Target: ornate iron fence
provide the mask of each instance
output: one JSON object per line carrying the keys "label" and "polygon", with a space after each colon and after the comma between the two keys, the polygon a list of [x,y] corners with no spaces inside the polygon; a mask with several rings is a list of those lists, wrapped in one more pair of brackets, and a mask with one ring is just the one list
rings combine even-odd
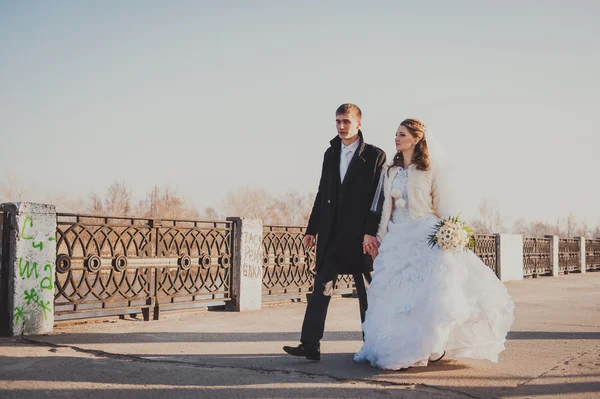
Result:
{"label": "ornate iron fence", "polygon": [[355,288],[353,277],[352,275],[339,275],[338,279],[334,288],[334,294],[342,295],[346,295],[354,293],[354,286]]}
{"label": "ornate iron fence", "polygon": [[[315,254],[314,249],[307,251],[302,243],[307,227],[299,226],[287,226],[265,225],[263,229],[263,247],[264,251],[263,268],[263,301],[300,298],[305,295],[312,293],[313,289],[315,261]],[[339,275],[334,290],[334,294],[351,294],[354,289],[353,277],[349,275]]]}
{"label": "ornate iron fence", "polygon": [[296,298],[311,292],[313,282],[315,258],[314,250],[308,252],[302,243],[305,233],[305,227],[287,226],[265,226],[263,228],[263,296],[265,300],[271,299]]}
{"label": "ornate iron fence", "polygon": [[580,254],[579,243],[577,239],[571,238],[559,238],[559,272],[562,272],[566,274],[570,272],[580,270]]}
{"label": "ornate iron fence", "polygon": [[68,214],[57,214],[57,254],[55,280],[55,315],[57,319],[77,318],[142,312],[145,320],[149,319],[150,310],[154,308],[154,319],[158,318],[159,309],[194,307],[199,305],[222,304],[230,299],[230,267],[232,235],[232,225],[228,222],[213,222],[151,219]]}
{"label": "ornate iron fence", "polygon": [[499,277],[498,260],[498,234],[475,234],[475,244],[473,252]]}
{"label": "ornate iron fence", "polygon": [[552,270],[551,259],[552,259],[551,248],[551,238],[539,238],[523,237],[523,275],[536,277],[539,275],[551,274]]}
{"label": "ornate iron fence", "polygon": [[[263,268],[263,300],[275,300],[299,298],[312,292],[314,275],[315,257],[314,250],[307,252],[302,243],[305,232],[305,227],[297,226],[277,226],[265,225],[263,229],[263,247],[264,251]],[[498,275],[498,262],[497,258],[498,246],[498,240],[497,235],[476,235],[475,254]],[[351,294],[354,289],[353,277],[349,275],[340,275],[336,283],[335,294]]]}
{"label": "ornate iron fence", "polygon": [[586,240],[586,270],[600,270],[600,239],[596,238],[598,239],[592,240],[590,239]]}

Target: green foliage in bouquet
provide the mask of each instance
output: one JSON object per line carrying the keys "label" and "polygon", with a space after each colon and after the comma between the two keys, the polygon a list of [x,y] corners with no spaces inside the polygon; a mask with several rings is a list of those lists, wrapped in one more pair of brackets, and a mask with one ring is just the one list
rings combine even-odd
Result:
{"label": "green foliage in bouquet", "polygon": [[[474,231],[467,224],[461,220],[459,216],[456,216],[441,220],[434,226],[432,234],[428,235],[429,247],[434,248],[436,245],[445,250],[450,249],[460,249],[461,247],[465,250],[469,249],[473,250],[475,245]],[[459,242],[458,246],[450,246],[449,242]]]}

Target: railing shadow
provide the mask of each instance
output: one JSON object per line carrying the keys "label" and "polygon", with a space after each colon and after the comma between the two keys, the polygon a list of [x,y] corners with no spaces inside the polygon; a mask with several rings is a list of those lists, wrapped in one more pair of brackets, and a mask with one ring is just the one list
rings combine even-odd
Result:
{"label": "railing shadow", "polygon": [[[293,343],[298,341],[300,336],[299,332],[185,332],[121,332],[117,333],[78,333],[31,337],[34,340],[51,342],[57,344],[77,345],[81,344],[158,343],[170,343],[184,342],[195,343],[210,342],[214,343],[223,342],[272,342],[276,341]],[[516,331],[508,333],[507,340],[564,340],[568,339],[581,340],[600,340],[600,332],[596,331],[590,332],[556,332],[534,331]],[[362,335],[360,331],[329,331],[324,334],[323,341],[362,341]]]}
{"label": "railing shadow", "polygon": [[[133,363],[128,359],[115,359],[103,357],[54,356],[18,357],[0,356],[0,387],[5,386],[2,381],[10,381],[12,388],[0,388],[0,396],[30,398],[56,396],[128,398],[134,397],[155,398],[169,397],[186,398],[221,398],[228,397],[251,398],[296,398],[300,399],[319,398],[366,398],[401,397],[420,398],[438,397],[445,392],[452,398],[471,397],[503,397],[532,396],[544,394],[560,395],[600,393],[599,373],[593,373],[571,377],[592,378],[593,382],[571,381],[567,383],[543,383],[543,377],[538,378],[535,385],[516,386],[515,380],[522,377],[516,376],[494,387],[477,384],[455,385],[449,377],[434,390],[414,382],[415,373],[435,372],[443,381],[443,372],[456,370],[467,366],[443,363],[425,368],[394,372],[380,370],[364,365],[353,365],[365,371],[358,379],[342,381],[330,379],[326,370],[313,370],[309,373],[300,374],[280,373],[274,374],[266,370],[229,367],[202,366],[194,363],[184,355],[156,355],[157,361],[141,361]],[[395,385],[374,384],[373,379],[393,373],[399,378]],[[328,359],[335,364],[347,360],[351,354],[331,354]],[[228,355],[231,359],[242,361],[250,355]],[[265,355],[275,362],[286,355]],[[327,367],[321,364],[302,362],[307,367]],[[360,384],[360,379],[372,381],[368,384]]]}

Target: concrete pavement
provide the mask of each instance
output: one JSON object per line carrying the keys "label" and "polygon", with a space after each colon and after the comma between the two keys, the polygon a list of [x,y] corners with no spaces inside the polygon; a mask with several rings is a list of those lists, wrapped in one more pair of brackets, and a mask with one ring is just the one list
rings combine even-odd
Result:
{"label": "concrete pavement", "polygon": [[322,347],[323,355],[320,363],[312,363],[283,354],[282,345],[297,343],[305,306],[304,302],[265,306],[261,311],[246,313],[231,313],[223,311],[200,311],[162,314],[160,321],[144,322],[139,319],[111,320],[58,324],[52,335],[0,340],[0,397],[99,397],[122,398],[140,397],[241,398],[592,398],[600,398],[600,272],[556,277],[547,277],[506,283],[516,304],[516,320],[498,364],[473,360],[444,360],[435,365],[398,372],[380,370],[352,362],[352,355],[360,348],[361,338],[357,299],[340,298],[332,301]]}

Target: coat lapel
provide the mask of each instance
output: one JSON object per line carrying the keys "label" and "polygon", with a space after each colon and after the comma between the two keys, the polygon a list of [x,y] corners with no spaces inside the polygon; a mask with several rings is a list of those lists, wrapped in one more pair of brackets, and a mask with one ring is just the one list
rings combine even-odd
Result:
{"label": "coat lapel", "polygon": [[330,141],[332,153],[331,163],[329,167],[329,173],[331,173],[331,181],[334,182],[334,190],[336,197],[339,195],[341,184],[339,165],[340,165],[341,147],[341,139],[338,138],[340,137],[336,137]]}
{"label": "coat lapel", "polygon": [[[359,129],[359,137],[360,143],[348,167],[348,169],[341,185],[341,193],[356,176],[360,174],[365,165],[366,161],[362,154],[364,150],[365,146],[364,140],[361,132]],[[339,155],[338,158],[339,161]]]}

